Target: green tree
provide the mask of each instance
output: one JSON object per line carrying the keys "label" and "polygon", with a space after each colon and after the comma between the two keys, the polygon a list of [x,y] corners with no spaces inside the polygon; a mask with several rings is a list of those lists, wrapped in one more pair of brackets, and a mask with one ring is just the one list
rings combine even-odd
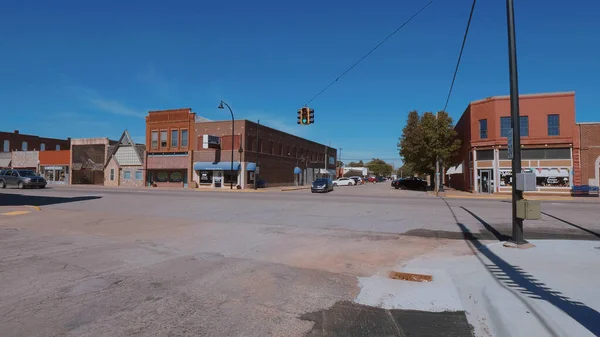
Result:
{"label": "green tree", "polygon": [[414,176],[415,172],[416,173],[410,164],[408,164],[404,163],[397,171],[398,178],[399,177],[407,177]]}
{"label": "green tree", "polygon": [[392,173],[393,169],[391,164],[389,164],[382,160],[377,158],[374,158],[369,162],[364,165],[369,169],[369,172],[377,176],[389,177]]}
{"label": "green tree", "polygon": [[347,165],[350,167],[364,167],[365,165],[363,161],[361,160],[358,162],[351,162]]}
{"label": "green tree", "polygon": [[425,112],[420,117],[417,111],[411,111],[408,116],[406,124],[402,131],[402,135],[399,139],[398,147],[400,156],[403,158],[405,165],[409,165],[413,169],[414,173],[434,175],[435,171],[435,162],[438,155],[442,163],[449,165],[453,164],[461,145],[461,141],[457,137],[452,118],[444,111],[437,112],[437,115],[430,112]]}

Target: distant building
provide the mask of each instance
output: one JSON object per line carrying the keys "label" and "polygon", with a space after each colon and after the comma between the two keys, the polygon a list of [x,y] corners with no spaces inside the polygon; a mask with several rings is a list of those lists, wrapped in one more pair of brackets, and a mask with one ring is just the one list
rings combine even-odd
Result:
{"label": "distant building", "polygon": [[144,168],[145,144],[136,144],[132,139],[128,131],[125,130],[116,145],[109,146],[109,150],[107,162],[104,172],[104,186],[122,186],[139,187],[144,186]]}
{"label": "distant building", "polygon": [[107,161],[110,145],[116,145],[118,142],[105,138],[80,138],[71,140],[71,160],[70,165],[71,169],[70,180],[70,184],[85,184],[104,185],[104,169]]}
{"label": "distant building", "polygon": [[0,132],[0,142],[2,145],[2,152],[25,151],[49,151],[69,149],[70,143],[70,138],[64,139],[47,138],[34,135],[21,134],[18,129],[13,132]]}
{"label": "distant building", "polygon": [[[519,95],[522,169],[527,172],[535,172],[537,179],[537,193],[568,193],[574,181],[574,159],[578,154],[573,151],[576,130],[575,117],[575,92],[563,92],[557,93]],[[462,146],[459,152],[459,165],[446,169],[446,184],[454,188],[480,193],[510,192],[514,180],[507,148],[507,137],[511,129],[510,110],[510,96],[497,96],[471,102],[455,126],[458,136],[462,141]]]}
{"label": "distant building", "polygon": [[575,176],[574,185],[581,185],[600,186],[600,123],[578,123],[576,127],[576,135],[574,145],[575,149],[574,154]]}
{"label": "distant building", "polygon": [[366,167],[343,167],[342,170],[342,175],[344,175],[349,172],[352,171],[356,171],[358,176],[365,177],[369,176],[368,175],[368,168]]}

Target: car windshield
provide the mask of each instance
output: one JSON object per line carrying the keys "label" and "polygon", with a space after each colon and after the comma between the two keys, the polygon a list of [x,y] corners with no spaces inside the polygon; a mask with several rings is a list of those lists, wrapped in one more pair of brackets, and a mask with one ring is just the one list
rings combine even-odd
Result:
{"label": "car windshield", "polygon": [[18,172],[21,177],[31,177],[36,176],[35,172],[30,170],[19,170]]}
{"label": "car windshield", "polygon": [[325,179],[317,179],[312,183],[317,184],[326,184],[327,182],[327,180]]}

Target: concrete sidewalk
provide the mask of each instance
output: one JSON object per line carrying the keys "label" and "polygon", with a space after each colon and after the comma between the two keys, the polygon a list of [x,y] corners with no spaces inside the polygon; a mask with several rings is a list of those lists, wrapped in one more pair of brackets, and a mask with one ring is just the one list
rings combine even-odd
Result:
{"label": "concrete sidewalk", "polygon": [[[441,196],[446,198],[469,199],[496,200],[511,200],[511,194],[503,193],[486,194],[478,193],[474,193],[445,188]],[[538,194],[532,193],[525,193],[525,198],[530,200],[553,201],[566,201],[589,202],[595,202],[600,203],[600,197],[573,197],[567,194],[563,195]],[[434,195],[435,195],[435,192],[427,192]]]}

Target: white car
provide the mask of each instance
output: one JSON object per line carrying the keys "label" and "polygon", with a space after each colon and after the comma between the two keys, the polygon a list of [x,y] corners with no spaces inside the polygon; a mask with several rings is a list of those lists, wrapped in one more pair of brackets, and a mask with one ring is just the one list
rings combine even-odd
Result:
{"label": "white car", "polygon": [[355,184],[354,180],[346,177],[343,177],[333,181],[333,185],[336,186],[350,186],[355,185]]}

